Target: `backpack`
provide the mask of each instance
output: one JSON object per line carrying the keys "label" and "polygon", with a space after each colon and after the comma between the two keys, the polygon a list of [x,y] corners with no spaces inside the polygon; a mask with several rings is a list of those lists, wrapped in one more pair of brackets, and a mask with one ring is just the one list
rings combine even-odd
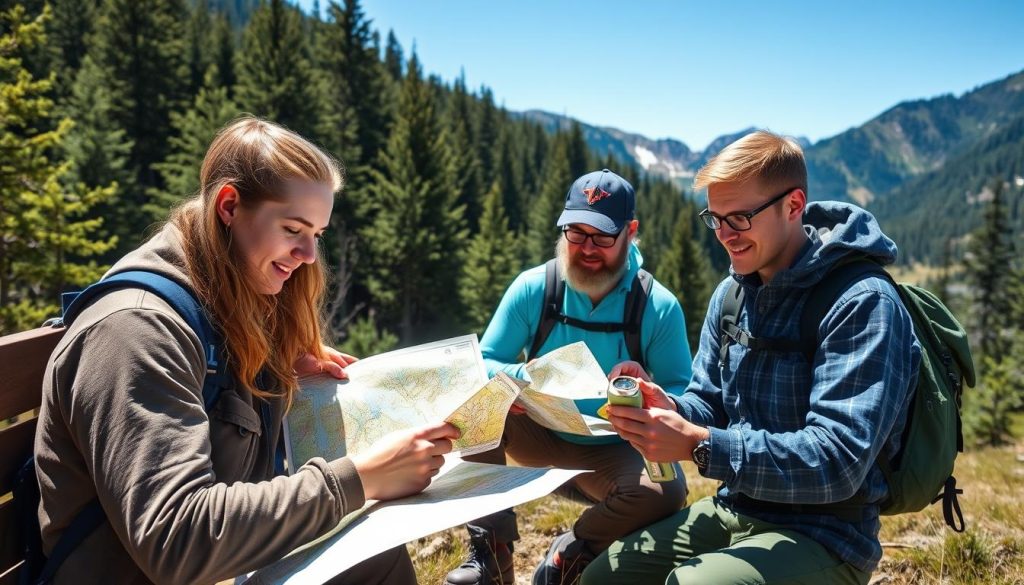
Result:
{"label": "backpack", "polygon": [[562,313],[561,308],[565,292],[565,282],[561,275],[558,260],[553,258],[545,264],[545,283],[542,313],[531,347],[527,355],[527,360],[535,359],[557,322],[589,331],[605,332],[609,333],[622,332],[630,358],[644,366],[640,334],[643,315],[654,279],[650,273],[642,269],[637,272],[625,301],[623,319],[622,323],[600,322],[589,322],[573,318]]}
{"label": "backpack", "polygon": [[[142,289],[157,295],[167,302],[186,322],[199,338],[206,353],[207,369],[202,391],[205,411],[209,412],[217,402],[222,387],[227,386],[230,381],[223,352],[223,343],[193,293],[176,282],[162,275],[146,271],[126,271],[94,283],[82,291],[62,294],[62,317],[48,322],[54,326],[69,326],[85,307],[102,295],[115,289],[128,288]],[[40,494],[35,471],[34,457],[30,457],[19,469],[12,492],[22,536],[24,565],[20,569],[18,581],[20,585],[48,583],[52,580],[63,561],[91,534],[105,521],[106,517],[98,499],[94,498],[83,508],[64,531],[48,558],[43,553],[37,513],[40,501]]]}
{"label": "backpack", "polygon": [[[744,293],[738,282],[733,282],[725,296],[720,317],[721,345],[720,360],[725,361],[730,341],[756,350],[801,352],[811,365],[819,344],[817,334],[818,327],[841,293],[860,280],[872,276],[884,278],[894,286],[913,323],[913,329],[922,351],[918,381],[908,411],[899,452],[891,460],[879,454],[877,461],[889,487],[889,496],[879,504],[881,515],[893,515],[918,511],[941,500],[945,522],[956,532],[964,531],[964,522],[957,496],[962,493],[952,475],[956,454],[963,451],[962,421],[960,414],[963,385],[975,386],[975,372],[966,332],[946,306],[931,292],[911,284],[897,284],[882,266],[868,258],[857,258],[834,266],[819,283],[807,291],[807,300],[800,318],[800,338],[796,340],[754,338],[737,326]],[[757,508],[784,508],[795,512],[832,514],[845,519],[857,520],[866,503],[862,496],[831,504],[791,505],[757,501],[740,494],[742,503]]]}

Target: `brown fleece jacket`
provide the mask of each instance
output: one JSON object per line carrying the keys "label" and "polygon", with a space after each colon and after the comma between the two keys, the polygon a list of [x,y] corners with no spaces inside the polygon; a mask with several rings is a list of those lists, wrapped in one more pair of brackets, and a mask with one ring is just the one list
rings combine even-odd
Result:
{"label": "brown fleece jacket", "polygon": [[[225,389],[209,415],[203,410],[202,387],[206,368],[198,336],[164,300],[138,289],[122,289],[104,295],[79,315],[54,351],[46,372],[35,449],[42,498],[39,516],[45,548],[50,551],[68,525],[89,501],[98,496],[108,520],[71,554],[57,575],[56,583],[211,583],[261,567],[334,527],[345,514],[364,505],[363,487],[351,461],[345,458],[329,462],[315,457],[290,477],[272,477],[274,450],[281,428],[281,405],[272,405],[268,434],[260,423],[259,404],[244,389]],[[118,262],[109,273],[138,269],[156,271],[187,285],[178,231],[167,226],[150,241]]]}

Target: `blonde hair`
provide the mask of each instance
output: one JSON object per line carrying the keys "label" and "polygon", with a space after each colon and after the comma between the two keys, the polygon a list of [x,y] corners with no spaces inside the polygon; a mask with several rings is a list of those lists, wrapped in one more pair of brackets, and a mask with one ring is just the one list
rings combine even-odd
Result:
{"label": "blonde hair", "polygon": [[[343,185],[342,171],[333,159],[301,136],[271,122],[248,116],[237,119],[222,129],[212,141],[201,166],[199,192],[172,212],[169,221],[181,232],[186,268],[195,292],[224,337],[229,363],[241,385],[254,395],[263,398],[281,397],[288,406],[298,386],[293,369],[294,360],[305,352],[323,359],[324,320],[322,309],[327,277],[319,248],[316,262],[297,267],[277,295],[260,294],[255,288],[244,261],[231,246],[230,233],[217,214],[216,197],[224,186],[231,185],[238,191],[241,206],[251,208],[267,200],[282,200],[286,191],[283,184],[291,178],[329,184],[336,193]],[[264,368],[276,384],[277,392],[255,387],[257,374]]]}
{"label": "blonde hair", "polygon": [[767,131],[759,130],[745,136],[727,146],[704,165],[695,176],[693,189],[698,190],[717,183],[740,183],[753,179],[758,181],[768,188],[801,188],[806,194],[807,188],[807,170],[802,149],[796,142],[789,138],[777,135]]}

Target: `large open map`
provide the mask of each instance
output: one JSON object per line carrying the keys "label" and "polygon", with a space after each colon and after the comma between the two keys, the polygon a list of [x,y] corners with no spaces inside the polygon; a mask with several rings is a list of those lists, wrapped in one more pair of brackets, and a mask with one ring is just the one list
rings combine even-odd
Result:
{"label": "large open map", "polygon": [[445,421],[451,422],[462,430],[462,437],[454,444],[454,450],[466,455],[495,448],[500,440],[508,409],[522,388],[504,373],[488,381],[476,336],[470,335],[377,355],[357,362],[347,367],[348,381],[323,376],[304,378],[285,422],[287,460],[292,472],[314,456],[330,460],[362,451],[390,432]]}
{"label": "large open map", "polygon": [[446,463],[429,487],[419,494],[390,502],[369,502],[365,508],[346,517],[335,530],[314,542],[298,549],[280,561],[235,581],[249,584],[297,584],[322,583],[359,562],[396,546],[506,508],[521,504],[546,495],[582,471],[573,470],[512,467],[466,462],[448,455]]}

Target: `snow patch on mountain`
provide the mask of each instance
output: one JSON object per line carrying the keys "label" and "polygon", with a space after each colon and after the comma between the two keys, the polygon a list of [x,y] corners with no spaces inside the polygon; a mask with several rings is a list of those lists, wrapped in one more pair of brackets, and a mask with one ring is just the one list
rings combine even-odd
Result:
{"label": "snow patch on mountain", "polygon": [[634,146],[634,152],[637,162],[641,165],[644,170],[649,170],[651,166],[658,162],[657,156],[650,150],[638,144]]}

